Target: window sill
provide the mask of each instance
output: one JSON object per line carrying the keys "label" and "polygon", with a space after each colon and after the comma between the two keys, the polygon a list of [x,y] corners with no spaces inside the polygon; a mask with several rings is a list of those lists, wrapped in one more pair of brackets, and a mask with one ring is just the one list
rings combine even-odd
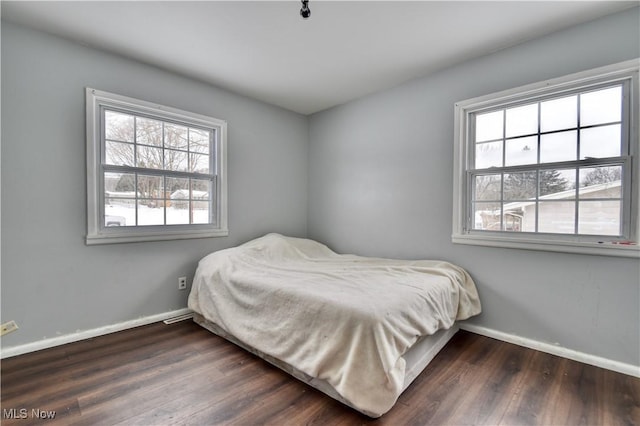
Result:
{"label": "window sill", "polygon": [[635,258],[640,258],[640,246],[633,244],[623,244],[610,241],[598,242],[583,242],[561,241],[516,238],[512,238],[501,236],[458,234],[452,235],[452,242],[458,244],[477,245],[481,246],[533,250],[567,253],[593,255]]}
{"label": "window sill", "polygon": [[229,235],[228,229],[218,229],[212,230],[200,230],[169,232],[126,232],[86,235],[86,244],[91,245],[146,242],[203,238],[224,237]]}

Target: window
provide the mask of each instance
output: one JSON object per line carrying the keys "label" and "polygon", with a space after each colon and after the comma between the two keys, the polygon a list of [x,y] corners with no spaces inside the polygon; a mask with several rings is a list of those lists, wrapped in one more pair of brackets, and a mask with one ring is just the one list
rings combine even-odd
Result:
{"label": "window", "polygon": [[226,220],[226,122],[221,120],[88,88],[86,88],[87,130],[88,231],[86,244],[96,244],[223,236],[228,234]]}
{"label": "window", "polygon": [[639,186],[637,157],[639,149],[637,128],[638,106],[638,61],[623,63],[457,103],[456,107],[453,241],[457,243],[638,257],[638,190]]}

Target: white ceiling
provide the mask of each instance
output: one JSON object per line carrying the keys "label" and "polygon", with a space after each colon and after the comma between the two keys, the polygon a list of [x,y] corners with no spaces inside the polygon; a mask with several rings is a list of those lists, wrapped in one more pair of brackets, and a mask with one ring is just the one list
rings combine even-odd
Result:
{"label": "white ceiling", "polygon": [[299,14],[301,3],[296,0],[282,1],[106,1],[42,2],[2,1],[2,18],[71,39],[226,88],[235,92],[304,114],[310,114],[458,63],[549,33],[638,5],[638,1],[356,1],[310,0],[311,18],[304,21]]}

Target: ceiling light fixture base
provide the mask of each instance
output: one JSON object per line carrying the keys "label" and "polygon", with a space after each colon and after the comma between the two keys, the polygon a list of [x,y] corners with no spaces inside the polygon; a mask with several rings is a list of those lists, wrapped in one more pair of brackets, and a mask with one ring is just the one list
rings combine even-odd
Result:
{"label": "ceiling light fixture base", "polygon": [[303,19],[307,19],[310,17],[311,13],[311,12],[308,6],[309,0],[301,0],[302,4],[302,7],[300,11],[300,15],[301,15]]}

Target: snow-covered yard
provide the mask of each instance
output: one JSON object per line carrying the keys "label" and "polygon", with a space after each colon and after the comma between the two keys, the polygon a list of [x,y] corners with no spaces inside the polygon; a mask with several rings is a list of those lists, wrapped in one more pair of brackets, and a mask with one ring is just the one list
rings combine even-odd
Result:
{"label": "snow-covered yard", "polygon": [[[138,205],[138,221],[137,225],[141,226],[156,225],[165,225],[165,211],[166,213],[166,225],[173,225],[195,223],[197,224],[209,222],[209,210],[206,208],[192,209],[193,219],[191,223],[189,219],[190,213],[189,209],[181,208],[176,208],[175,206],[163,207],[149,207],[140,203]],[[105,216],[122,216],[125,220],[125,226],[136,226],[136,213],[135,204],[119,204],[113,203],[105,205]]]}

